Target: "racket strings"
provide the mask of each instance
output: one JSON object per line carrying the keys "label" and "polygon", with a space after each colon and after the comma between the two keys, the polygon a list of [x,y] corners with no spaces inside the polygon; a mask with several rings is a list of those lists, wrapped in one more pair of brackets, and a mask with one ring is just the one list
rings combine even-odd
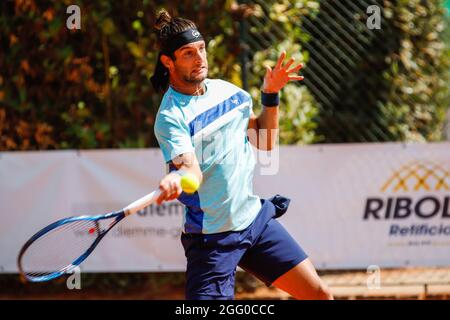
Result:
{"label": "racket strings", "polygon": [[25,273],[30,276],[38,276],[60,271],[62,270],[85,251],[87,250],[95,238],[79,237],[85,229],[91,229],[95,227],[95,222],[85,222],[74,222],[66,224],[51,231],[33,242],[22,257],[22,267]]}
{"label": "racket strings", "polygon": [[[77,242],[73,242],[72,245],[75,247],[81,243],[78,242],[86,242],[86,235],[89,231],[85,230],[97,230],[92,224],[96,222],[88,222],[84,221],[84,223],[78,222],[76,227],[75,222],[61,225],[57,231],[56,229],[52,232],[50,232],[37,239],[32,245],[34,250],[30,250],[31,246],[27,249],[27,257],[31,259],[37,256],[41,259],[44,260],[48,258],[55,254],[49,250],[47,250],[44,252],[37,250],[37,245],[45,246],[47,241],[49,242],[54,242],[56,237],[56,232],[59,232],[59,234],[72,231],[78,240]],[[57,243],[55,242],[51,248],[51,249],[56,251],[61,250],[61,247],[66,247],[67,244],[62,241]],[[97,236],[97,233],[93,234]]]}
{"label": "racket strings", "polygon": [[[78,224],[74,229],[67,227],[51,232],[44,237],[38,240],[29,247],[22,259],[22,266],[26,274],[30,276],[39,276],[54,273],[62,270],[85,251],[86,251],[95,239],[95,236],[88,240],[87,237],[82,238],[78,235],[74,236],[66,236],[71,232],[82,230],[85,228],[90,228],[94,225],[85,223],[83,224]],[[72,239],[69,245],[68,241],[69,237]]]}
{"label": "racket strings", "polygon": [[100,224],[92,220],[79,220],[70,222],[57,227],[35,240],[27,249],[24,253],[20,261],[23,271],[28,278],[37,278],[68,270],[73,262],[85,253],[95,241],[101,231]]}

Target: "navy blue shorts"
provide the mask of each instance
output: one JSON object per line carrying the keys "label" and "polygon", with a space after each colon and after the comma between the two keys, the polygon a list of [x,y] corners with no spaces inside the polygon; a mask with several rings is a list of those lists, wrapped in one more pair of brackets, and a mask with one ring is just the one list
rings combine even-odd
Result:
{"label": "navy blue shorts", "polygon": [[271,201],[261,199],[262,207],[256,218],[249,227],[242,231],[232,231],[213,234],[182,234],[181,239],[187,259],[186,284],[186,299],[191,300],[220,299],[234,299],[235,275],[237,266],[252,274],[269,286],[279,277],[307,258],[306,254],[303,250],[281,224],[275,219],[277,215],[276,208]]}

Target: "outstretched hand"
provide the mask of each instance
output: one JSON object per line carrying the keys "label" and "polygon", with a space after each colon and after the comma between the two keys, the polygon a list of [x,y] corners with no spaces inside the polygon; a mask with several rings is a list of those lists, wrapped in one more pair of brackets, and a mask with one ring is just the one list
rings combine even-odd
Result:
{"label": "outstretched hand", "polygon": [[304,79],[303,75],[298,77],[297,72],[303,67],[302,63],[290,69],[291,65],[295,62],[295,58],[290,58],[287,63],[283,67],[283,63],[287,52],[283,51],[280,56],[273,70],[270,66],[266,66],[266,72],[262,89],[263,92],[268,93],[276,93],[280,91],[289,81],[300,81]]}

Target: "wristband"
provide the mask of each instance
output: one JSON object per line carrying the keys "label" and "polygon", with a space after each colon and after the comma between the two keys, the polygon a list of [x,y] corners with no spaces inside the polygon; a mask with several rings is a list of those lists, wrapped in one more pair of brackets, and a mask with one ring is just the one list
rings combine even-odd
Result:
{"label": "wristband", "polygon": [[279,104],[279,93],[265,93],[261,91],[261,103],[266,107],[277,107]]}

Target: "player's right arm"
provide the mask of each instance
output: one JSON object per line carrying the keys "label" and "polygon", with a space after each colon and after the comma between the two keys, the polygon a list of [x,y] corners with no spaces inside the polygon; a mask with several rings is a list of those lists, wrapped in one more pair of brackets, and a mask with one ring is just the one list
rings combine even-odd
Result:
{"label": "player's right arm", "polygon": [[[190,173],[195,175],[200,183],[202,182],[202,173],[195,152],[191,137],[190,129],[184,120],[181,114],[177,114],[175,107],[170,107],[159,112],[156,118],[154,130],[164,158],[165,162],[173,166],[171,171],[161,179],[159,186],[161,193],[157,200],[157,204],[161,204],[164,201],[176,199],[182,193],[181,184],[181,174]],[[176,168],[176,171],[172,169]]]}
{"label": "player's right arm", "polygon": [[167,201],[177,199],[182,192],[180,181],[181,179],[181,174],[190,173],[195,175],[201,184],[203,178],[201,170],[197,159],[194,152],[188,152],[175,157],[172,161],[173,165],[178,169],[175,171],[173,171],[162,178],[159,185],[159,189],[161,190],[161,193],[157,200],[157,204],[161,204],[163,201]]}

